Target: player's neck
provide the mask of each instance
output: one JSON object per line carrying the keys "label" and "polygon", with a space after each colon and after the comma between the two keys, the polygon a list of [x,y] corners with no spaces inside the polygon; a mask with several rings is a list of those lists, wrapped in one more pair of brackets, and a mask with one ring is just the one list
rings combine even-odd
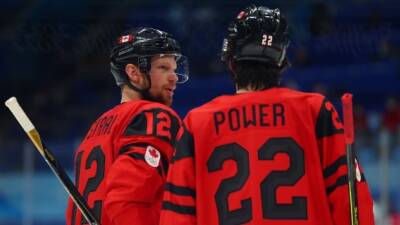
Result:
{"label": "player's neck", "polygon": [[135,100],[139,100],[143,98],[142,97],[141,94],[134,90],[133,90],[125,85],[122,89],[121,94],[121,103]]}
{"label": "player's neck", "polygon": [[249,84],[249,86],[245,88],[238,88],[238,86],[236,86],[236,94],[244,93],[253,92],[260,91],[264,90],[271,89],[279,87],[280,86],[274,86],[266,88],[256,89],[253,87],[252,88]]}
{"label": "player's neck", "polygon": [[238,94],[243,93],[252,92],[255,90],[245,89],[240,89],[236,90],[237,95]]}

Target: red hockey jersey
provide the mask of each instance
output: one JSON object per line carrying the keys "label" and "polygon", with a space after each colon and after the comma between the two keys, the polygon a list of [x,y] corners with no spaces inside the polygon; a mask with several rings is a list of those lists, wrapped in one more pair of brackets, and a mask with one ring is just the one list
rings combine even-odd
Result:
{"label": "red hockey jersey", "polygon": [[[102,225],[158,225],[164,185],[169,162],[172,156],[177,136],[182,122],[174,111],[162,104],[141,100],[122,103],[104,114],[93,124],[75,154],[76,186]],[[68,225],[78,225],[87,223],[70,198],[66,215]]]}
{"label": "red hockey jersey", "polygon": [[[187,225],[192,224],[207,225],[260,224],[273,225],[350,225],[350,218],[345,148],[343,127],[338,114],[332,104],[319,94],[305,93],[283,88],[273,88],[266,90],[219,97],[204,105],[189,112],[184,121],[184,132],[177,145],[177,149],[172,161],[168,175],[161,216],[161,225]],[[371,196],[363,174],[358,169],[357,188],[360,225],[374,225]]]}

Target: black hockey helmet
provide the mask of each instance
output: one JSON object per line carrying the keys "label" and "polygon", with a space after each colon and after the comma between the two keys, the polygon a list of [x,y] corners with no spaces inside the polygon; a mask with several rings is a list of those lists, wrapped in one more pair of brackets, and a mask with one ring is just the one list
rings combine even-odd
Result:
{"label": "black hockey helmet", "polygon": [[[149,76],[149,72],[151,68],[151,57],[158,55],[172,55],[176,57],[177,67],[176,73],[178,77],[177,83],[185,83],[188,79],[188,63],[186,58],[181,53],[180,45],[172,36],[172,35],[166,32],[152,28],[144,27],[138,27],[126,31],[121,34],[117,40],[117,42],[111,51],[110,61],[111,59],[111,71],[115,79],[118,86],[126,84],[132,88],[128,78],[125,72],[125,65],[129,63],[137,65],[142,72]],[[138,90],[137,88],[133,87],[133,89]]]}
{"label": "black hockey helmet", "polygon": [[263,62],[271,66],[278,67],[283,67],[287,63],[286,56],[286,50],[289,45],[288,28],[287,20],[281,14],[279,9],[272,9],[265,7],[252,5],[239,13],[236,19],[229,25],[227,35],[223,42],[223,46],[222,50],[221,59],[224,63],[233,63],[239,61],[256,61]]}

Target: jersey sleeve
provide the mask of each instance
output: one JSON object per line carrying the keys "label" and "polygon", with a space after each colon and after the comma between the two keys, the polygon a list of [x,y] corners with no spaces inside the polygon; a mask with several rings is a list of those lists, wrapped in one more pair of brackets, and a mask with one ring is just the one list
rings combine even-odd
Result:
{"label": "jersey sleeve", "polygon": [[162,196],[162,189],[164,182],[163,176],[164,172],[162,166],[160,153],[154,148],[150,146],[143,146],[135,144],[126,148],[113,164],[106,178],[106,198],[104,204],[107,215],[112,220],[113,224],[126,225],[134,223],[138,225],[158,224],[158,215],[148,215],[152,213],[151,207],[154,201]]}
{"label": "jersey sleeve", "polygon": [[178,141],[175,154],[173,157],[168,174],[165,189],[160,221],[161,225],[184,225],[196,224],[195,214],[196,216],[196,208],[195,204],[196,200],[196,183],[194,157],[195,157],[194,150],[194,142],[192,132],[188,122],[188,117],[185,117],[184,125],[181,129],[183,130],[182,135]]}
{"label": "jersey sleeve", "polygon": [[[316,132],[323,170],[324,181],[330,205],[331,213],[335,225],[350,225],[350,216],[349,195],[347,169],[346,156],[346,151],[344,139],[344,130],[338,114],[331,102],[325,99],[320,106],[316,126]],[[359,225],[373,225],[374,223],[373,210],[372,212],[373,204],[366,180],[358,163],[356,165],[358,175],[356,181],[357,200],[359,220]]]}

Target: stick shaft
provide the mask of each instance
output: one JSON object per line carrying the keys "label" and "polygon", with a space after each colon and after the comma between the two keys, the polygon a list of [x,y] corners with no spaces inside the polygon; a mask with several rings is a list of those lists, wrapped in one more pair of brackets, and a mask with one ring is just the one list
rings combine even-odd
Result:
{"label": "stick shaft", "polygon": [[88,206],[86,202],[62,167],[58,162],[55,157],[51,152],[49,149],[45,148],[43,150],[44,154],[44,158],[46,162],[49,166],[53,172],[62,184],[67,193],[68,193],[73,201],[77,206],[81,212],[83,216],[90,225],[98,225],[100,224],[97,220],[93,213]]}
{"label": "stick shaft", "polygon": [[346,148],[347,161],[348,173],[348,183],[349,195],[350,213],[351,225],[358,225],[358,215],[357,196],[355,184],[355,173],[356,173],[354,165],[355,161],[355,156],[352,147],[353,142],[354,144],[354,133],[353,110],[353,103],[352,101],[353,97],[351,93],[347,93],[342,96],[343,111],[344,123],[344,128]]}
{"label": "stick shaft", "polygon": [[29,118],[19,104],[16,98],[12,97],[5,102],[5,104],[10,110],[19,123],[26,133],[36,148],[45,160],[48,165],[59,180],[71,198],[80,210],[82,214],[90,225],[98,225],[100,224],[97,220],[84,199],[80,194],[78,190],[68,176],[65,171],[62,167],[58,162],[53,154],[49,149],[45,148],[38,132]]}

